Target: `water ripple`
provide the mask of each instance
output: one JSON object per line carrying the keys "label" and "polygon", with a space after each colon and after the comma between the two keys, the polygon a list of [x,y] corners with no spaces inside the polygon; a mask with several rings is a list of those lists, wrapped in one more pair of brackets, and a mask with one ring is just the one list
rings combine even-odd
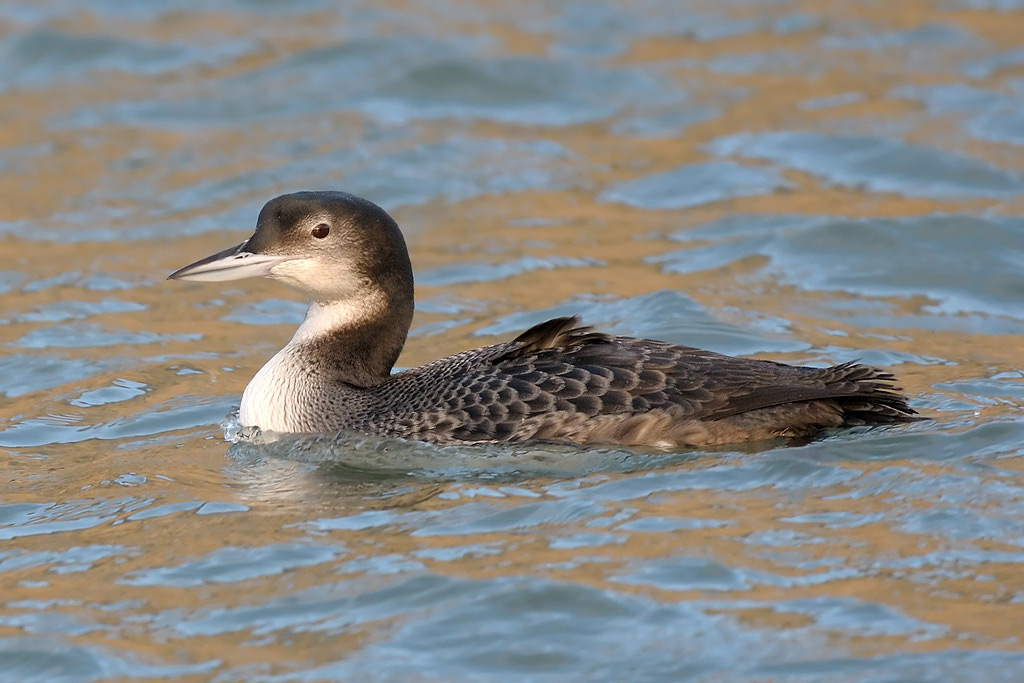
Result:
{"label": "water ripple", "polygon": [[833,184],[877,192],[891,192],[913,197],[931,197],[941,199],[976,197],[1003,198],[1018,195],[1022,180],[1019,174],[967,156],[920,145],[883,138],[830,136],[816,133],[781,131],[765,133],[741,133],[720,138],[708,144],[708,149],[714,153],[766,160],[815,175]]}

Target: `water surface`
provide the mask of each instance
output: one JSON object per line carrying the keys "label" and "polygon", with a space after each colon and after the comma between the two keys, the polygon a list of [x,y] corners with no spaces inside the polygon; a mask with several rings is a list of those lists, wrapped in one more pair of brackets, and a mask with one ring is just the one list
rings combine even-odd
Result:
{"label": "water surface", "polygon": [[[152,3],[5,3],[0,14],[0,679],[29,681],[521,681],[1016,681],[1024,677],[1024,450],[1024,194],[1024,5],[1013,2],[798,3],[672,1],[363,3],[221,1],[203,6],[166,0]],[[775,442],[682,453],[532,446],[450,449],[349,436],[234,444],[231,416],[250,377],[291,335],[304,307],[274,282],[176,283],[166,273],[246,237],[264,200],[299,189],[340,189],[367,196],[390,210],[404,227],[417,272],[417,312],[402,367],[506,338],[547,317],[577,313],[605,329],[770,359],[818,365],[859,359],[893,370],[929,422],[896,428],[849,430],[797,447]]]}

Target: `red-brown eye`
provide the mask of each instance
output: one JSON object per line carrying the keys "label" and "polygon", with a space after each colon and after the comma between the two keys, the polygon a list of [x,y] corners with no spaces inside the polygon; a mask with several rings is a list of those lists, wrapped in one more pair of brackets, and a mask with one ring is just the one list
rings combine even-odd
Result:
{"label": "red-brown eye", "polygon": [[330,226],[324,223],[321,223],[314,227],[311,233],[315,238],[320,239],[327,237],[330,231]]}

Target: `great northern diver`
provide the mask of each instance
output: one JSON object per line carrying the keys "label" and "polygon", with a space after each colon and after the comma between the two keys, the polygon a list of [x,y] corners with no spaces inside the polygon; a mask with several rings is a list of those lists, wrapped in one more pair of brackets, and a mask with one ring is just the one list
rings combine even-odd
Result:
{"label": "great northern diver", "polygon": [[241,424],[279,433],[326,433],[346,430],[446,444],[542,441],[662,447],[699,446],[781,437],[808,438],[827,428],[907,422],[917,419],[888,371],[849,362],[822,369],[728,356],[665,342],[611,335],[580,325],[577,317],[556,318],[536,325],[509,342],[467,351],[392,375],[392,369],[406,340],[414,309],[413,272],[405,242],[396,222],[376,204],[348,193],[323,191],[290,193],[271,200],[261,209],[253,236],[241,244],[181,268],[168,277],[181,280],[220,281],[259,276],[274,278],[304,294],[312,303],[292,340],[258,371],[243,393],[239,417]]}

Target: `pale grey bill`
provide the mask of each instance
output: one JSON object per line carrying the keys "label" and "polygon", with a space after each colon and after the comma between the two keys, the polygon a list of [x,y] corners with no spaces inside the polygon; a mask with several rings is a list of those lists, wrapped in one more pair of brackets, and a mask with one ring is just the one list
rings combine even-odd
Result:
{"label": "pale grey bill", "polygon": [[274,266],[296,258],[291,256],[257,254],[239,250],[247,244],[243,243],[190,264],[169,275],[168,279],[209,282],[227,281],[255,277],[269,276]]}

